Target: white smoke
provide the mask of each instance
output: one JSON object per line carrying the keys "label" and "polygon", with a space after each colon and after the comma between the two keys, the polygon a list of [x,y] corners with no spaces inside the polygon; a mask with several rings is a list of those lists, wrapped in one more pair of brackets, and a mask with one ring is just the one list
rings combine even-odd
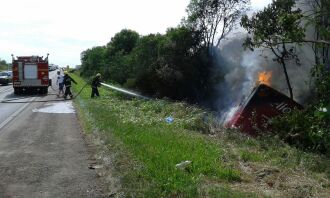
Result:
{"label": "white smoke", "polygon": [[[283,70],[282,65],[273,60],[274,56],[270,51],[258,49],[254,51],[244,50],[242,46],[244,39],[243,34],[242,37],[229,40],[222,47],[218,52],[219,53],[217,59],[220,67],[224,67],[225,75],[222,83],[221,81],[218,87],[219,99],[216,104],[222,121],[227,120],[240,103],[247,99],[253,89],[257,85],[258,73],[266,71],[272,71],[271,87],[272,87],[286,95],[289,94],[285,77]],[[288,73],[293,90],[294,100],[302,104],[309,97],[311,92],[310,79],[310,70],[314,64],[313,59],[313,53],[309,47],[305,47],[298,50],[298,54],[301,64],[300,66],[295,63],[295,61],[287,61],[287,67]]]}
{"label": "white smoke", "polygon": [[[253,89],[256,85],[257,77],[259,72],[272,71],[271,87],[281,92],[286,95],[289,95],[288,87],[282,66],[281,64],[273,60],[275,56],[270,50],[260,49],[253,51],[243,49],[242,45],[246,36],[242,33],[238,36],[233,34],[231,39],[227,40],[218,51],[218,55],[217,60],[225,75],[222,82],[220,82],[218,87],[219,99],[216,104],[222,120],[228,119],[233,113],[238,105],[247,99]],[[293,61],[287,61],[286,64],[289,78],[293,91],[294,100],[303,105],[310,99],[313,93],[313,86],[310,74],[311,69],[315,64],[315,58],[313,49],[311,44],[306,44],[297,48],[296,52],[300,61],[300,65],[298,65]],[[297,0],[297,6],[305,13],[309,13],[314,12],[312,4],[317,1],[305,0]],[[315,38],[315,28],[311,25],[306,28],[306,35],[307,39],[311,39]],[[301,25],[308,25],[305,23]]]}

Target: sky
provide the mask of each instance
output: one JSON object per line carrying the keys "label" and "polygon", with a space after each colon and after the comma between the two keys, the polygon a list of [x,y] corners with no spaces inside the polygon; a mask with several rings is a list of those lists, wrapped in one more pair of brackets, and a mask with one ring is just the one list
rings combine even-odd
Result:
{"label": "sky", "polygon": [[[18,56],[24,56],[35,55],[46,56],[49,52],[49,62],[61,66],[68,66],[73,67],[80,64],[80,53],[86,49],[107,44],[115,34],[126,28],[134,30],[143,36],[152,33],[165,33],[167,28],[177,26],[186,14],[185,9],[191,0],[92,0],[9,0],[4,0],[1,2],[0,21],[0,59],[11,62],[11,54]],[[252,9],[260,9],[272,1],[270,0],[251,0]]]}

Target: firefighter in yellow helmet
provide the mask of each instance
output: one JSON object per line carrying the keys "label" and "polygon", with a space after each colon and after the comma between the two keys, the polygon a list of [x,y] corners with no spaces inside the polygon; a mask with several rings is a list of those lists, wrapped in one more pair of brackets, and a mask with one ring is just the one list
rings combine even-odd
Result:
{"label": "firefighter in yellow helmet", "polygon": [[95,96],[100,97],[98,89],[99,86],[101,86],[101,74],[99,73],[94,77],[93,78],[91,83],[92,89],[91,98],[94,98]]}

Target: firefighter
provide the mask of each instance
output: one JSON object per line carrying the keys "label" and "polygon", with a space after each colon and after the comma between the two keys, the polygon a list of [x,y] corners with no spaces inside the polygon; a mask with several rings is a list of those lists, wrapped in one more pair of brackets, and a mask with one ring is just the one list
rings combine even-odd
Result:
{"label": "firefighter", "polygon": [[72,94],[70,89],[71,87],[71,81],[75,83],[76,84],[77,84],[74,80],[74,79],[69,76],[67,71],[64,72],[64,77],[63,82],[65,86],[64,100],[65,98],[66,100],[68,95],[70,95],[71,100],[73,98],[73,94]]}
{"label": "firefighter", "polygon": [[91,98],[94,98],[96,94],[97,97],[101,96],[99,94],[98,87],[101,86],[101,75],[99,72],[92,80],[91,84],[92,88]]}

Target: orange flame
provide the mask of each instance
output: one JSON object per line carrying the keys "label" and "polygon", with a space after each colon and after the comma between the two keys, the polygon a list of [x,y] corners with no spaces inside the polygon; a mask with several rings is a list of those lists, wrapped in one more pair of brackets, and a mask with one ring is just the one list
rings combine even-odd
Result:
{"label": "orange flame", "polygon": [[258,82],[259,84],[263,84],[270,85],[272,74],[271,70],[270,72],[259,72],[258,77]]}

